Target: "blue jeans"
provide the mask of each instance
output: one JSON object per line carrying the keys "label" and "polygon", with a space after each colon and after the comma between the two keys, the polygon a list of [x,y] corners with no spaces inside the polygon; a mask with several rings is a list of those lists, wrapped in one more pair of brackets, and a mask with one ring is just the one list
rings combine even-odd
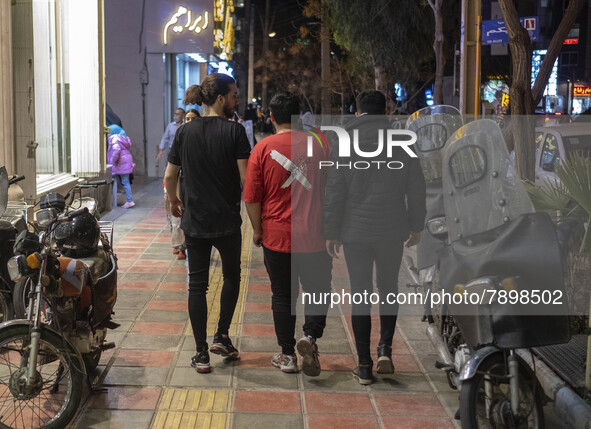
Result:
{"label": "blue jeans", "polygon": [[132,200],[132,195],[130,182],[129,178],[129,174],[120,174],[121,182],[125,190],[126,198],[127,202],[131,202]]}

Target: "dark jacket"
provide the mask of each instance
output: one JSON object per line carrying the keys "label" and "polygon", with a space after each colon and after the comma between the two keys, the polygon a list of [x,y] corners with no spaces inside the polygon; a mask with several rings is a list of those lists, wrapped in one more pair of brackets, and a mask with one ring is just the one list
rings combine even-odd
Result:
{"label": "dark jacket", "polygon": [[[407,240],[410,231],[422,231],[424,227],[426,208],[425,182],[418,158],[412,158],[401,147],[395,147],[391,157],[387,158],[386,143],[386,130],[392,128],[386,116],[375,116],[363,115],[351,122],[347,128],[351,137],[351,158],[338,158],[338,147],[333,147],[335,165],[330,168],[327,185],[323,219],[323,235],[328,240],[339,240],[344,243],[353,242],[373,242],[377,240],[402,241]],[[366,152],[375,151],[378,144],[378,130],[384,130],[384,146],[380,155],[370,158],[364,158],[357,155],[353,147],[353,129],[359,129],[359,148]],[[370,161],[369,169],[336,168],[337,163],[348,165],[363,161],[359,166],[364,167]],[[392,161],[401,161],[405,166],[400,169],[389,169],[386,164]],[[381,161],[378,169],[377,161]]]}

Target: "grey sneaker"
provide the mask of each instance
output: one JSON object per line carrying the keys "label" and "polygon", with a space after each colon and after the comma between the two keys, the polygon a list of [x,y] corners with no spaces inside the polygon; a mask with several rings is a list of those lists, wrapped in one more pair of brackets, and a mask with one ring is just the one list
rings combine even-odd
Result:
{"label": "grey sneaker", "polygon": [[372,372],[372,368],[373,364],[367,364],[365,365],[360,365],[356,367],[353,371],[353,375],[358,381],[362,385],[369,385],[374,382],[374,378]]}
{"label": "grey sneaker", "polygon": [[297,342],[296,347],[297,351],[303,359],[302,368],[303,373],[309,376],[318,376],[321,372],[321,365],[320,367],[318,348],[315,339],[309,335],[303,337]]}
{"label": "grey sneaker", "polygon": [[297,357],[295,354],[291,355],[287,355],[280,352],[277,352],[272,356],[271,361],[272,365],[280,369],[284,372],[289,373],[298,373],[297,362]]}

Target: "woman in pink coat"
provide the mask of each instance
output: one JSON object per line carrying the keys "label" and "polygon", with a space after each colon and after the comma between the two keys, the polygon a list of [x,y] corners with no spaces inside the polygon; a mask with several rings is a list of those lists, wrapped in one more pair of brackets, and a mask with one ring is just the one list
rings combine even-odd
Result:
{"label": "woman in pink coat", "polygon": [[121,207],[127,209],[136,205],[133,201],[129,176],[134,171],[135,165],[130,150],[132,144],[130,140],[123,129],[117,125],[109,125],[110,133],[108,137],[108,163],[112,165],[112,176],[118,175],[125,190],[127,202]]}

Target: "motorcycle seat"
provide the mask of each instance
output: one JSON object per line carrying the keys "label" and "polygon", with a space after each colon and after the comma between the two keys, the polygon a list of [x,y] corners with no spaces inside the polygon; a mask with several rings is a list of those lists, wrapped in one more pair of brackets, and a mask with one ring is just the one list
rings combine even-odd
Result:
{"label": "motorcycle seat", "polygon": [[89,270],[89,271],[94,284],[97,280],[107,274],[111,270],[109,254],[105,251],[103,249],[99,248],[95,254],[82,258],[78,259],[83,262]]}

